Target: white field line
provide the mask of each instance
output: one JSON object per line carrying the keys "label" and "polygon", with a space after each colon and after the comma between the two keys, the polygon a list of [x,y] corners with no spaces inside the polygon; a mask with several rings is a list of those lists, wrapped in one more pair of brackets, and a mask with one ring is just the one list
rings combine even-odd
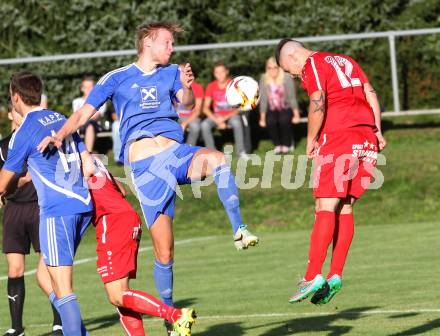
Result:
{"label": "white field line", "polygon": [[[296,313],[292,312],[280,313],[255,314],[233,315],[216,315],[198,316],[197,320],[220,320],[224,319],[231,320],[239,320],[269,318],[279,318],[302,317],[326,316],[337,315],[343,316],[362,315],[366,316],[371,315],[382,315],[405,314],[415,314],[440,313],[440,308],[434,309],[418,309],[396,310],[382,310],[360,311],[360,312],[353,310],[354,311],[328,312],[312,312]],[[93,318],[97,318],[102,315],[90,316],[90,315],[85,319],[88,325],[93,324]],[[49,327],[53,324],[33,324],[25,326],[28,328],[31,327]],[[163,323],[163,319],[155,318],[144,320],[148,323],[157,322]],[[0,326],[0,328],[6,328],[9,326]],[[117,318],[117,314],[115,311],[115,318]]]}
{"label": "white field line", "polygon": [[[202,242],[210,240],[217,238],[216,236],[206,236],[208,237],[203,237],[190,239],[180,240],[175,242],[175,245],[185,245],[193,243]],[[96,256],[93,257],[85,258],[74,261],[74,265],[78,265],[98,260]],[[139,253],[152,250],[152,246],[148,246],[139,249]],[[32,275],[36,273],[36,269],[31,269],[33,270],[26,271],[23,276],[27,276]],[[0,281],[8,280],[8,276],[0,276]]]}

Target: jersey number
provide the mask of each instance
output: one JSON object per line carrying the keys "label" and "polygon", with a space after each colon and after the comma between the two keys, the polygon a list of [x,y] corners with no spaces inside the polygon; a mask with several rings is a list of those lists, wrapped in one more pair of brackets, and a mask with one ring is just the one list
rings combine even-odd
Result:
{"label": "jersey number", "polygon": [[[80,167],[80,159],[78,151],[77,152],[75,141],[74,141],[72,136],[68,136],[63,142],[63,145],[58,149],[58,153],[65,173],[69,173],[70,171],[69,163],[75,162],[77,166],[78,170]],[[52,136],[56,136],[56,131],[52,130]]]}
{"label": "jersey number", "polygon": [[[345,58],[338,56],[328,56],[324,59],[334,67],[342,88],[361,86],[362,84],[359,78],[353,78],[351,77],[353,69],[353,65],[350,61]],[[340,68],[344,66],[344,71]]]}

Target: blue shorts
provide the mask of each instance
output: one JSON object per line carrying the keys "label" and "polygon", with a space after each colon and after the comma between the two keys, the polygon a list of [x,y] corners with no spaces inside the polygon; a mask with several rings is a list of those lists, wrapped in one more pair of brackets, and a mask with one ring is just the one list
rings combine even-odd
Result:
{"label": "blue shorts", "polygon": [[132,177],[148,228],[152,226],[160,214],[164,214],[174,218],[174,207],[176,195],[176,186],[191,183],[191,181],[187,176],[190,165],[195,153],[203,147],[181,144],[176,144],[158,154],[142,160],[136,161],[131,163]]}
{"label": "blue shorts", "polygon": [[47,214],[40,215],[40,220],[39,233],[41,253],[42,253],[46,266],[69,266],[73,265],[73,260],[78,246],[92,218],[92,212],[79,214],[60,216],[50,216]]}

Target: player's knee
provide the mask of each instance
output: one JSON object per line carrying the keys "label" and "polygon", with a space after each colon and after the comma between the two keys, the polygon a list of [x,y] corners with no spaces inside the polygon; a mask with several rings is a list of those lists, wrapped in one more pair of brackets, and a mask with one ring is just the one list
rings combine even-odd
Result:
{"label": "player's knee", "polygon": [[167,250],[161,250],[156,252],[156,260],[160,262],[162,264],[166,264],[170,263],[173,259],[173,250],[171,249]]}
{"label": "player's knee", "polygon": [[108,299],[111,304],[115,306],[119,307],[123,306],[123,298],[122,293],[109,293],[108,295]]}
{"label": "player's knee", "polygon": [[8,277],[11,278],[15,278],[22,277],[24,274],[24,266],[20,265],[9,265],[8,270]]}
{"label": "player's knee", "polygon": [[209,161],[212,169],[214,169],[226,163],[226,159],[224,153],[221,152],[216,150],[213,150],[210,154],[210,159]]}

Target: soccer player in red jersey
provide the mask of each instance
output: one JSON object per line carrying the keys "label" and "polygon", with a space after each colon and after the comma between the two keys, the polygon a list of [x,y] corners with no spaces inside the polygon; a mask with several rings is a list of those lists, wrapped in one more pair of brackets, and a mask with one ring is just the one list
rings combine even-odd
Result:
{"label": "soccer player in red jersey", "polygon": [[88,178],[89,189],[94,203],[94,213],[93,224],[96,229],[96,235],[97,269],[103,281],[110,302],[117,307],[121,323],[126,334],[136,336],[145,335],[141,315],[145,314],[162,318],[169,322],[177,335],[191,336],[191,328],[195,318],[195,312],[191,309],[179,309],[171,307],[163,303],[158,299],[142,291],[134,290],[129,287],[129,279],[136,278],[137,262],[137,256],[141,232],[141,220],[136,212],[125,198],[125,189],[108,171],[103,164],[97,157],[93,157],[84,152],[82,156],[83,161],[84,173]]}
{"label": "soccer player in red jersey", "polygon": [[[289,39],[285,39],[279,42],[276,55],[277,63],[287,72],[294,76],[300,76],[303,88],[307,91],[310,98],[308,117],[307,154],[310,158],[314,158],[314,173],[315,221],[310,240],[309,259],[306,274],[299,284],[298,292],[290,298],[289,303],[300,302],[313,294],[312,303],[319,304],[327,303],[342,288],[342,272],[354,232],[353,205],[365,191],[371,182],[378,151],[383,150],[386,144],[381,132],[380,110],[376,93],[359,65],[350,56],[307,50],[301,42]],[[328,247],[332,241],[333,247],[330,271],[325,279],[321,274]]]}

